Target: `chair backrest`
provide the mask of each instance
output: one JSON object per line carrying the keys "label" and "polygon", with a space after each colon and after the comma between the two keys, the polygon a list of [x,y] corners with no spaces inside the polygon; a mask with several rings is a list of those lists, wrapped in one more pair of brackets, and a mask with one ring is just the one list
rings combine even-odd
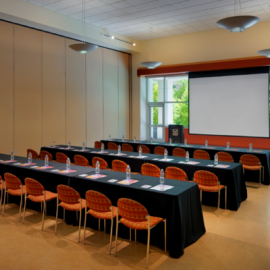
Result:
{"label": "chair backrest", "polygon": [[135,222],[145,221],[146,220],[146,216],[148,216],[148,212],[144,206],[138,202],[135,201],[130,199],[124,198],[120,198],[117,203],[118,208],[120,216],[130,221]]}
{"label": "chair backrest", "polygon": [[28,158],[30,152],[32,154],[32,158],[34,159],[38,159],[39,157],[38,153],[34,150],[32,149],[27,149],[27,156]]}
{"label": "chair backrest", "polygon": [[118,147],[116,143],[109,142],[108,145],[108,149],[111,150],[118,150]]}
{"label": "chair backrest", "polygon": [[113,160],[112,163],[112,167],[113,171],[126,172],[126,169],[128,165],[124,162],[120,160]]}
{"label": "chair backrest", "polygon": [[184,157],[186,157],[186,150],[185,150],[181,148],[174,148],[173,151],[173,156]]}
{"label": "chair backrest", "polygon": [[81,198],[78,192],[74,189],[68,186],[64,185],[58,185],[57,187],[57,191],[60,202],[61,201],[68,204],[76,204],[78,203],[80,198]]}
{"label": "chair backrest", "polygon": [[107,197],[103,194],[99,192],[91,190],[88,190],[85,195],[87,206],[89,208],[95,211],[100,212],[106,212],[111,211],[110,208],[112,205],[112,204],[108,197]]}
{"label": "chair backrest", "polygon": [[255,166],[256,166],[260,165],[260,161],[259,158],[253,155],[249,154],[245,154],[241,156],[240,159],[240,163],[244,165]]}
{"label": "chair backrest", "polygon": [[22,184],[21,180],[17,177],[14,175],[9,173],[5,173],[4,176],[6,183],[6,188],[9,189],[20,189],[20,187]]}
{"label": "chair backrest", "polygon": [[104,170],[108,169],[108,165],[106,161],[103,159],[99,157],[93,157],[92,160],[92,166],[95,167],[96,167],[97,160],[98,162],[99,160],[100,168],[100,169]]}
{"label": "chair backrest", "polygon": [[41,151],[40,152],[40,158],[41,160],[45,160],[46,154],[48,157],[49,161],[53,161],[52,153],[51,155],[48,151],[43,150]]}
{"label": "chair backrest", "polygon": [[66,162],[68,158],[69,157],[64,154],[60,152],[57,152],[56,155],[56,161],[60,163],[66,163]]}
{"label": "chair backrest", "polygon": [[164,155],[164,150],[165,152],[166,148],[159,146],[158,146],[154,148],[154,154],[159,155]]}
{"label": "chair backrest", "polygon": [[38,196],[43,195],[44,188],[42,184],[41,184],[37,181],[33,179],[29,178],[27,178],[25,179],[25,183],[26,189],[28,194],[35,196]]}
{"label": "chair backrest", "polygon": [[88,160],[84,157],[80,155],[75,155],[74,157],[74,161],[75,165],[83,166],[87,167],[89,164]]}
{"label": "chair backrest", "polygon": [[212,186],[214,186],[218,184],[218,178],[215,174],[208,171],[200,170],[198,171],[196,171],[194,175],[194,182],[195,182],[201,185]]}
{"label": "chair backrest", "polygon": [[229,162],[233,162],[233,158],[232,155],[226,152],[219,152],[217,153],[218,157],[218,161]]}
{"label": "chair backrest", "polygon": [[149,154],[150,152],[150,150],[147,146],[143,145],[138,145],[137,148],[137,152],[139,152],[139,149],[141,146],[142,152],[143,153]]}
{"label": "chair backrest", "polygon": [[208,154],[209,153],[203,150],[195,150],[193,154],[193,158],[199,159],[210,160],[210,155]]}
{"label": "chair backrest", "polygon": [[133,152],[134,150],[132,146],[128,144],[122,144],[122,151]]}
{"label": "chair backrest", "polygon": [[181,169],[176,167],[167,167],[165,171],[165,174],[166,178],[178,180],[187,181],[187,176],[185,172]]}
{"label": "chair backrest", "polygon": [[94,145],[94,149],[95,148],[101,149],[102,142],[98,141],[95,141]]}
{"label": "chair backrest", "polygon": [[148,163],[144,163],[141,168],[142,175],[152,176],[155,177],[160,177],[160,171],[159,167],[156,166],[156,165]]}

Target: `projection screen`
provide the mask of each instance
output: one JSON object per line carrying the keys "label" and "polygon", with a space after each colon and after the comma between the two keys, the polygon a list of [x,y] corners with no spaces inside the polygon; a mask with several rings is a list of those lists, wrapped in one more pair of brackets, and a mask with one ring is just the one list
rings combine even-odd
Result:
{"label": "projection screen", "polygon": [[218,76],[210,77],[206,76],[202,77],[194,76],[190,76],[189,83],[189,134],[214,135],[236,136],[259,137],[269,137],[269,71],[266,73],[239,75]]}

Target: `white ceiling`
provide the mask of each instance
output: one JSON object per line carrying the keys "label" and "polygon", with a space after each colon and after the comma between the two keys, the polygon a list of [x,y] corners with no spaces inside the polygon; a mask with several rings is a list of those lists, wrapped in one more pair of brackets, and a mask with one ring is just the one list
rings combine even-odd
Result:
{"label": "white ceiling", "polygon": [[[218,28],[215,22],[222,18],[234,15],[235,0],[86,0],[86,22],[112,31],[139,40],[146,40],[151,38],[149,27],[153,27],[153,38],[157,38],[184,34],[189,33],[205,31]],[[82,0],[21,0],[80,20],[82,16]],[[246,14],[258,16],[261,21],[265,21],[270,20],[270,0],[241,0],[241,14]]]}

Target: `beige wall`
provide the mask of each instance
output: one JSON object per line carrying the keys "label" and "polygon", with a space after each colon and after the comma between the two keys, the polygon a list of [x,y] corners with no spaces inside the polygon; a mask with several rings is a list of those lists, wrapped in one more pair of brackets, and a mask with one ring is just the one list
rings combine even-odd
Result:
{"label": "beige wall", "polygon": [[124,53],[103,48],[97,50],[85,56],[71,50],[68,46],[75,41],[24,27],[0,21],[0,122],[1,126],[0,141],[0,152],[9,154],[11,150],[15,150],[15,155],[26,155],[26,149],[31,148],[39,151],[41,146],[51,144],[55,138],[57,144],[65,144],[69,139],[72,145],[81,145],[83,141],[89,146],[93,146],[95,140],[107,138],[109,133],[116,137],[120,134],[129,137],[129,90],[130,70],[129,66],[130,56]]}
{"label": "beige wall", "polygon": [[[257,51],[263,49],[270,48],[270,21],[266,22],[261,22],[241,33],[232,33],[224,29],[220,29],[195,33],[164,38],[156,39],[153,42],[153,60],[162,62],[165,65],[182,64],[186,63],[210,61],[226,59],[240,58],[258,56]],[[145,122],[146,115],[145,94],[145,81],[137,76],[137,68],[142,67],[139,63],[149,60],[149,41],[141,42],[141,53],[134,53],[132,56],[132,130],[132,136],[136,134],[140,138],[145,140],[146,134],[146,126],[141,123]]]}

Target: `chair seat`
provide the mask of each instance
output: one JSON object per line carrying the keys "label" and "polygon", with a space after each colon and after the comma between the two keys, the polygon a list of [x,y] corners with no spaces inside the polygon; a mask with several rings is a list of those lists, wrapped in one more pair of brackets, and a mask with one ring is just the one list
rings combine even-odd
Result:
{"label": "chair seat", "polygon": [[6,185],[6,183],[7,182],[3,181],[2,182],[0,185],[0,190],[3,189],[5,189]]}
{"label": "chair seat", "polygon": [[[218,185],[212,186],[202,185],[198,184],[200,190],[208,192],[218,192]],[[220,190],[224,189],[225,187],[224,185],[220,185]]]}
{"label": "chair seat", "polygon": [[[91,209],[87,212],[91,215],[96,218],[101,219],[109,219],[107,220],[111,219],[111,211],[107,212],[98,212]],[[115,207],[113,207],[113,218],[116,217],[117,208]]]}
{"label": "chair seat", "polygon": [[[7,191],[10,195],[17,196],[21,196],[21,189],[20,188],[18,189],[7,189]],[[25,194],[25,185],[23,185],[23,189],[22,194]]]}
{"label": "chair seat", "polygon": [[[73,204],[69,204],[62,202],[60,204],[61,208],[62,206],[65,210],[72,211],[80,211],[80,203]],[[84,209],[85,207],[85,200],[83,199],[81,199],[82,207],[81,209]]]}
{"label": "chair seat", "polygon": [[[148,220],[137,222],[132,221],[122,218],[121,217],[120,222],[123,224],[128,227],[132,229],[141,230],[147,230],[148,228]],[[154,227],[154,226],[163,221],[163,218],[158,217],[154,217],[150,216],[150,228]]]}
{"label": "chair seat", "polygon": [[244,169],[249,170],[260,170],[262,167],[263,166],[257,165],[252,166],[248,165],[243,165],[245,164],[242,165]]}
{"label": "chair seat", "polygon": [[[43,202],[44,200],[44,195],[37,195],[39,196],[32,195],[28,195],[28,197],[31,201],[36,202]],[[57,194],[52,192],[46,191],[45,192],[45,201],[47,201],[57,198]]]}

